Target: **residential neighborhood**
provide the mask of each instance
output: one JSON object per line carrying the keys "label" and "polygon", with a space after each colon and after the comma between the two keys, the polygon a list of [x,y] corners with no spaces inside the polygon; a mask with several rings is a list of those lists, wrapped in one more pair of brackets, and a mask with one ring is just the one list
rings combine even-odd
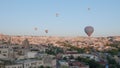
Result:
{"label": "residential neighborhood", "polygon": [[[42,68],[42,67],[46,68],[50,67],[48,68],[93,68],[90,66],[90,62],[98,64],[100,66],[106,68],[104,67],[108,64],[111,65],[113,64],[109,64],[109,61],[108,58],[113,59],[119,66],[120,62],[119,52],[120,46],[120,37],[116,37],[112,36],[108,37],[91,37],[90,39],[86,37],[46,37],[48,36],[44,37],[38,36],[39,37],[33,36],[16,36],[0,35],[0,42],[1,40],[0,49],[0,64],[1,68]],[[110,52],[108,51],[112,51],[113,50],[117,52]],[[96,68],[98,67],[93,66]],[[111,45],[115,44],[114,45],[114,46]]]}

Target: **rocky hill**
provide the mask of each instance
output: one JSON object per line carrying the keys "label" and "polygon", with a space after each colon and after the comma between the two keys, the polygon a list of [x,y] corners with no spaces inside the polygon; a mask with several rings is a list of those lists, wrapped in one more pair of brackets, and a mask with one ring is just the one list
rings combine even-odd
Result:
{"label": "rocky hill", "polygon": [[80,43],[89,43],[87,42],[92,41],[94,43],[100,43],[104,44],[109,43],[115,41],[120,41],[120,36],[116,36],[102,37],[90,37],[92,38],[84,37],[64,37],[50,36],[12,36],[8,35],[0,34],[0,41],[2,45],[3,43],[6,44],[17,44],[21,45],[22,44],[22,40],[23,41],[26,39],[28,39],[29,43],[32,44],[39,44],[37,45],[42,44],[46,44],[51,43],[55,45],[57,45],[59,41],[60,42],[66,42],[76,45],[79,43],[79,45],[83,45]]}

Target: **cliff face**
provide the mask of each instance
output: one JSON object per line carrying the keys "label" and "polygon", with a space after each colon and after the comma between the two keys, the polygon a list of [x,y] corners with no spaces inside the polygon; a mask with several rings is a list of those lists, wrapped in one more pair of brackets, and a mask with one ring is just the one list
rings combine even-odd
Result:
{"label": "cliff face", "polygon": [[49,36],[13,36],[0,34],[0,40],[1,42],[5,42],[11,44],[17,44],[21,45],[24,40],[27,39],[28,39],[30,45],[31,44],[48,44],[46,43],[59,44],[56,42],[66,42],[72,44],[76,44],[77,43],[78,44],[79,42],[80,45],[85,42],[86,44],[90,39],[94,44],[98,42],[103,44],[103,45],[107,43],[108,43],[112,42],[108,40],[112,39],[112,41],[117,41],[115,40],[120,41],[120,36],[110,37],[93,37],[89,39],[88,37],[63,37]]}

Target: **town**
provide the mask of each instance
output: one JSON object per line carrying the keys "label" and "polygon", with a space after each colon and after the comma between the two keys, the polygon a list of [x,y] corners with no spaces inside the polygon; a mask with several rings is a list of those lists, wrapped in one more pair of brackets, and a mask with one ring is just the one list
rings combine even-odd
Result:
{"label": "town", "polygon": [[120,30],[119,32],[120,26],[120,0],[0,0],[0,68],[120,68]]}
{"label": "town", "polygon": [[68,37],[42,36],[16,36],[0,34],[0,68],[105,68],[109,67],[110,68],[119,68],[120,66],[120,37],[118,36],[100,37]]}

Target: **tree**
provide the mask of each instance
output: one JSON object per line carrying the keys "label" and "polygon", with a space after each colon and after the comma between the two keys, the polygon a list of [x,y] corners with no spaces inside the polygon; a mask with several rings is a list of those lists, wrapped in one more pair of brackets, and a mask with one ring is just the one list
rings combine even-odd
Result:
{"label": "tree", "polygon": [[52,68],[50,66],[46,66],[46,68]]}
{"label": "tree", "polygon": [[91,68],[96,68],[100,67],[100,64],[96,62],[94,61],[96,60],[90,60],[88,63],[90,67]]}
{"label": "tree", "polygon": [[120,66],[116,61],[108,56],[107,55],[107,59],[109,64],[109,68],[119,68]]}
{"label": "tree", "polygon": [[38,67],[40,68],[44,68],[43,64],[42,66]]}
{"label": "tree", "polygon": [[89,58],[85,58],[77,57],[76,60],[81,62],[85,62],[86,64],[90,66],[90,68],[104,68],[104,67],[94,60],[90,60]]}
{"label": "tree", "polygon": [[67,58],[65,57],[63,57],[63,60],[67,60]]}
{"label": "tree", "polygon": [[72,55],[68,58],[73,59],[74,59],[74,56]]}

